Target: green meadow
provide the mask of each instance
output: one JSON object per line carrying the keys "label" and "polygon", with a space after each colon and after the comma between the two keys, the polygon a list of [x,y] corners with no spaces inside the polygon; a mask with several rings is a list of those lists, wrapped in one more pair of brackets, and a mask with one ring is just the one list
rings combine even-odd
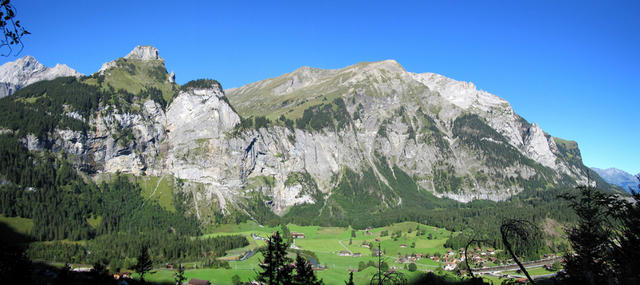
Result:
{"label": "green meadow", "polygon": [[[443,245],[452,232],[430,226],[412,222],[404,222],[385,227],[375,228],[368,230],[354,230],[356,237],[352,237],[352,228],[287,225],[290,232],[304,233],[304,238],[293,239],[295,246],[301,250],[312,251],[317,257],[319,262],[325,269],[316,271],[317,276],[327,284],[343,284],[348,279],[350,271],[354,271],[354,280],[356,284],[368,284],[371,278],[378,270],[372,266],[358,272],[359,263],[377,262],[378,258],[374,254],[371,248],[365,247],[373,244],[375,249],[379,243],[383,252],[382,260],[391,267],[404,274],[409,280],[419,277],[422,273],[435,270],[445,265],[427,258],[423,258],[415,261],[418,270],[410,273],[405,267],[410,263],[397,263],[398,255],[404,256],[414,254],[432,255],[436,253],[443,253],[447,251]],[[187,277],[208,280],[216,284],[230,284],[233,276],[238,275],[242,281],[252,281],[260,269],[258,265],[263,258],[258,251],[254,256],[242,261],[233,261],[238,259],[248,251],[256,249],[266,244],[263,240],[253,238],[253,235],[267,238],[275,231],[281,228],[262,226],[252,222],[234,225],[222,225],[215,228],[208,234],[202,237],[211,237],[223,235],[239,234],[247,237],[249,241],[248,246],[227,252],[226,256],[219,258],[229,261],[230,269],[189,269],[184,272]],[[166,269],[159,269],[149,274],[146,278],[152,281],[173,281],[174,271]],[[349,252],[349,256],[341,256],[340,252]],[[187,268],[193,268],[193,264],[185,264]],[[291,257],[295,259],[295,254],[291,252]],[[382,237],[383,232],[388,233]]]}
{"label": "green meadow", "polygon": [[33,221],[32,219],[17,217],[5,217],[4,215],[0,215],[0,223],[4,223],[6,224],[11,228],[18,233],[23,234],[28,234],[31,230],[33,227]]}

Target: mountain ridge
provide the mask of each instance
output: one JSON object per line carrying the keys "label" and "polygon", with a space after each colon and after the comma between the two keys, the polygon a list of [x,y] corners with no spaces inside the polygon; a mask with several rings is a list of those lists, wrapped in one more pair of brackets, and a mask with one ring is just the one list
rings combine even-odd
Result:
{"label": "mountain ridge", "polygon": [[71,76],[79,77],[83,75],[64,64],[57,64],[53,67],[47,67],[38,62],[34,57],[28,55],[14,61],[8,62],[0,66],[0,98],[13,94],[19,89],[33,83],[44,80],[49,80],[60,77]]}
{"label": "mountain ridge", "polygon": [[628,192],[630,188],[636,191],[640,191],[638,184],[640,183],[636,177],[636,176],[640,176],[640,173],[636,174],[635,176],[623,170],[618,169],[613,167],[605,169],[601,169],[596,167],[591,167],[592,171],[593,170],[606,181],[609,183],[620,186],[624,190]]}
{"label": "mountain ridge", "polygon": [[[0,127],[18,137],[31,151],[54,151],[66,153],[74,166],[95,177],[112,173],[173,177],[181,182],[174,192],[192,195],[190,213],[209,223],[240,216],[261,220],[269,215],[317,217],[324,220],[353,219],[409,207],[445,207],[449,198],[464,202],[480,199],[502,201],[526,190],[539,191],[555,187],[573,187],[587,182],[588,169],[583,165],[577,143],[553,137],[517,115],[505,100],[478,89],[471,83],[461,82],[431,73],[419,74],[407,72],[397,61],[359,63],[342,69],[326,70],[304,67],[280,76],[224,91],[214,79],[193,81],[181,87],[174,83],[155,47],[137,47],[130,53],[134,56],[115,59],[105,68],[85,78],[43,81],[20,90],[15,97],[2,99],[15,105],[4,118],[17,118],[15,109],[30,115],[40,102],[57,98],[51,114],[59,112],[64,120],[46,129],[30,134],[20,122],[0,121]],[[83,100],[91,100],[91,110],[78,103],[70,104],[74,98],[64,90],[87,90]],[[41,97],[44,89],[52,97]]]}

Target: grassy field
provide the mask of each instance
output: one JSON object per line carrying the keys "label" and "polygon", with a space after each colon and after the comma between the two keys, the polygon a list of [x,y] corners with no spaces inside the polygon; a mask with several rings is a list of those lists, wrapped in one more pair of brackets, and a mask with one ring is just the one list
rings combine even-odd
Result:
{"label": "grassy field", "polygon": [[[545,275],[553,273],[557,271],[550,271],[541,266],[542,267],[528,268],[527,267],[527,272],[532,276]],[[508,271],[502,272],[502,274],[517,275],[523,275],[524,277],[524,273],[518,273],[518,272],[514,270],[515,271]]]}
{"label": "grassy field", "polygon": [[160,206],[168,211],[175,212],[175,207],[173,199],[174,178],[171,176],[164,176],[160,177],[152,176],[136,176],[137,183],[141,186],[142,190],[141,195],[146,199],[157,201]]}
{"label": "grassy field", "polygon": [[11,228],[17,232],[17,233],[24,234],[28,234],[31,230],[33,227],[33,223],[32,219],[23,218],[17,217],[5,217],[4,215],[0,215],[0,222],[5,223]]}
{"label": "grassy field", "polygon": [[[290,232],[304,233],[305,237],[295,239],[295,246],[301,249],[314,252],[318,258],[318,262],[327,269],[316,272],[318,277],[323,279],[326,284],[343,284],[348,279],[350,270],[357,270],[360,262],[378,261],[370,248],[362,247],[363,243],[378,245],[377,238],[384,253],[382,260],[406,275],[410,279],[418,277],[422,273],[439,268],[444,265],[427,258],[417,260],[418,272],[410,272],[404,268],[407,264],[397,262],[398,254],[403,255],[416,253],[425,254],[443,253],[447,250],[442,246],[452,232],[446,230],[411,222],[406,222],[369,230],[355,230],[355,237],[352,237],[352,228],[287,225]],[[216,284],[230,284],[232,276],[237,275],[244,281],[249,281],[254,279],[259,269],[258,265],[262,259],[261,253],[257,254],[244,261],[228,261],[232,269],[194,269],[185,271],[186,277],[209,280]],[[234,260],[248,251],[266,244],[261,240],[254,240],[253,235],[264,237],[269,236],[280,227],[259,226],[255,221],[234,225],[222,225],[215,228],[208,234],[202,237],[211,237],[225,235],[238,234],[246,236],[250,242],[248,246],[230,251],[222,260]],[[354,280],[356,284],[368,284],[376,269],[371,266],[362,271],[354,273]],[[158,270],[147,276],[147,280],[160,281],[172,281],[174,272],[170,270]],[[360,254],[360,256],[339,256],[340,251],[346,251]],[[389,235],[380,236],[385,230]],[[424,235],[418,235],[419,231],[424,231]],[[395,241],[391,234],[400,232],[395,235]],[[416,244],[412,249],[411,244]],[[296,257],[291,253],[292,258]]]}
{"label": "grassy field", "polygon": [[[350,228],[286,225],[290,232],[304,233],[304,238],[295,239],[295,246],[300,249],[313,252],[317,258],[317,262],[326,269],[316,271],[316,275],[323,280],[325,284],[343,284],[349,277],[349,272],[354,271],[354,283],[359,284],[368,284],[372,277],[378,270],[374,267],[367,267],[363,270],[358,271],[360,263],[366,264],[372,261],[377,263],[378,257],[374,256],[372,249],[362,246],[373,244],[375,249],[379,243],[383,252],[382,261],[403,274],[409,280],[417,278],[426,272],[433,271],[450,279],[460,278],[452,273],[442,270],[444,263],[425,258],[414,261],[418,270],[410,273],[406,268],[410,264],[397,262],[399,257],[414,254],[432,255],[436,253],[442,254],[448,251],[443,244],[452,233],[446,230],[412,222],[404,222],[385,227],[363,230],[354,230]],[[259,251],[246,260],[238,261],[239,257],[266,244],[264,240],[254,239],[254,235],[260,237],[268,237],[281,227],[262,226],[252,221],[235,225],[222,225],[213,229],[211,233],[201,236],[210,237],[229,235],[242,235],[248,238],[249,246],[232,250],[219,259],[228,261],[230,269],[197,268],[201,266],[199,262],[185,262],[185,276],[189,279],[194,278],[208,280],[215,284],[230,284],[234,275],[238,275],[242,281],[253,281],[260,270],[259,264],[263,258]],[[173,282],[174,270],[156,268],[145,276],[145,280],[161,282]],[[0,220],[9,223],[14,228],[27,231],[30,224],[28,219],[7,218],[0,215]],[[529,270],[532,275],[542,275],[550,273],[541,267]],[[502,283],[500,278],[488,276],[486,278],[496,284]],[[360,253],[356,256],[341,256],[340,252]],[[157,184],[158,178],[151,178],[148,183]],[[290,257],[295,259],[295,253],[291,252]],[[518,274],[513,271],[504,274]],[[354,231],[355,237],[351,236]]]}

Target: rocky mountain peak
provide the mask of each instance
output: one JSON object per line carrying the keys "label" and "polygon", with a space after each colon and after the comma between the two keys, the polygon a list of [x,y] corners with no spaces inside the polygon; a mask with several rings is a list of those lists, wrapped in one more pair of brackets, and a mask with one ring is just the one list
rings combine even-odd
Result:
{"label": "rocky mountain peak", "polygon": [[[146,45],[142,46],[137,46],[123,58],[107,62],[102,65],[98,72],[103,75],[106,70],[119,66],[119,62],[124,59],[125,60],[137,60],[144,63],[148,63],[153,65],[160,64],[164,66],[164,59],[159,56],[159,50],[153,46]],[[166,80],[170,80],[169,76]]]}
{"label": "rocky mountain peak", "polygon": [[159,55],[159,50],[152,46],[147,45],[143,46],[136,46],[129,54],[124,57],[127,59],[150,60],[163,60]]}
{"label": "rocky mountain peak", "polygon": [[14,61],[3,64],[0,68],[0,98],[12,94],[19,89],[27,85],[43,80],[50,80],[58,77],[71,76],[75,76],[77,77],[82,75],[73,69],[63,64],[58,64],[54,67],[50,68],[43,65],[36,60],[33,56],[28,55]]}

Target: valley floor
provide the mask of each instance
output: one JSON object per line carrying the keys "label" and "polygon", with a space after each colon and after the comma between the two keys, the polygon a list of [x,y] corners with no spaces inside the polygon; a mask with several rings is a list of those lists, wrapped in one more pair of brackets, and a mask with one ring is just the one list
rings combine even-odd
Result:
{"label": "valley floor", "polygon": [[[348,228],[288,225],[289,231],[304,235],[304,237],[294,239],[294,244],[297,249],[313,252],[319,261],[312,261],[318,268],[315,273],[327,284],[343,284],[348,279],[350,270],[354,272],[354,280],[356,284],[367,284],[378,269],[365,265],[372,261],[377,264],[375,249],[379,243],[383,253],[381,258],[391,268],[403,273],[409,281],[431,271],[439,275],[449,276],[452,280],[459,279],[452,271],[456,263],[460,262],[460,251],[444,248],[445,241],[454,233],[447,230],[411,222],[406,222],[385,227],[353,231]],[[253,223],[246,223],[238,225],[227,225],[219,227],[205,237],[235,234],[245,235],[250,241],[250,246],[233,250],[220,259],[229,261],[230,269],[197,269],[198,263],[185,263],[187,278],[210,280],[215,284],[231,284],[234,275],[238,275],[243,282],[253,280],[260,269],[259,265],[263,256],[256,250],[267,243],[262,239],[269,237],[277,228],[263,227]],[[173,281],[175,271],[168,269],[159,269],[152,272],[146,278],[151,281],[164,282]],[[495,255],[493,249],[481,249],[476,256],[486,260]],[[530,272],[534,275],[546,275],[554,272],[541,268],[537,268]],[[503,278],[487,275],[486,279],[498,284]],[[408,268],[410,263],[415,263],[417,270],[411,273]],[[501,276],[507,274],[516,276],[520,274],[515,272],[504,272]],[[484,266],[496,266],[494,262],[487,261]]]}

